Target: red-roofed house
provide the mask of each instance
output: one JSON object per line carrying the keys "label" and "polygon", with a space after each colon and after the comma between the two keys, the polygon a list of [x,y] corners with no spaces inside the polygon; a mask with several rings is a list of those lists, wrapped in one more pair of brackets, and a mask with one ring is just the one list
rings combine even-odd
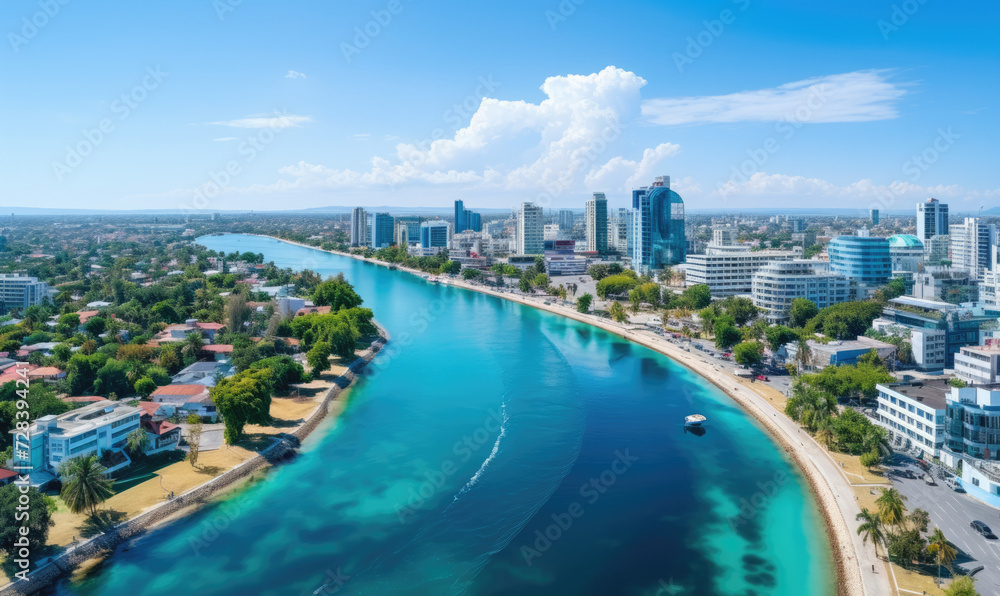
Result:
{"label": "red-roofed house", "polygon": [[29,372],[28,375],[29,380],[39,380],[52,381],[64,378],[67,373],[55,367],[47,366],[37,368]]}
{"label": "red-roofed house", "polygon": [[9,368],[0,373],[0,385],[9,382],[19,380],[26,380],[26,376],[32,371],[38,368],[38,366],[21,362]]}
{"label": "red-roofed house", "polygon": [[209,388],[203,385],[191,384],[174,384],[160,387],[152,393],[151,397],[154,402],[163,404],[170,413],[185,417],[192,412],[202,417],[208,418],[214,423],[217,418],[217,410],[209,395]]}
{"label": "red-roofed house", "polygon": [[12,482],[16,479],[17,473],[10,470],[4,468],[0,468],[0,486],[3,486]]}
{"label": "red-roofed house", "polygon": [[215,355],[216,359],[224,358],[227,356],[232,354],[234,346],[226,344],[207,344],[202,347],[202,351],[213,354]]}
{"label": "red-roofed house", "polygon": [[146,451],[146,455],[176,449],[179,444],[181,436],[181,430],[179,426],[163,420],[159,421],[150,421],[142,420],[142,427],[150,438],[150,443],[149,447]]}
{"label": "red-roofed house", "polygon": [[296,317],[314,313],[323,314],[329,314],[333,308],[330,306],[311,306],[298,309],[295,314]]}
{"label": "red-roofed house", "polygon": [[139,406],[142,411],[141,420],[146,421],[154,421],[163,420],[168,417],[164,404],[156,402],[146,401],[140,401]]}

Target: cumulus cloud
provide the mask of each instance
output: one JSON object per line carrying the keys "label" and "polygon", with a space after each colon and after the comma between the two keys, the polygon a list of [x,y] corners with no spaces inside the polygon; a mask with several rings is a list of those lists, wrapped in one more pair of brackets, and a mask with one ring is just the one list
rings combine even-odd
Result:
{"label": "cumulus cloud", "polygon": [[1000,199],[1000,189],[982,191],[965,188],[959,185],[921,185],[906,181],[896,181],[886,184],[875,184],[871,179],[864,179],[845,185],[838,185],[819,178],[757,172],[743,182],[730,181],[719,187],[714,196],[730,200],[758,200],[765,197],[771,201],[791,198],[803,201],[799,206],[818,205],[817,201],[825,201],[824,206],[835,207],[866,207],[889,209],[901,209],[910,207],[912,203],[931,197],[956,201],[985,201],[990,202]]}
{"label": "cumulus cloud", "polygon": [[640,91],[647,81],[634,73],[614,67],[608,67],[599,72],[587,75],[554,76],[546,79],[540,87],[546,97],[538,103],[484,97],[466,127],[459,129],[451,138],[396,144],[395,155],[372,157],[370,169],[363,172],[303,163],[285,168],[280,172],[295,179],[280,181],[271,187],[276,190],[344,187],[358,185],[398,185],[408,183],[467,185],[498,191],[546,192],[554,198],[563,194],[586,192],[591,183],[610,183],[612,172],[624,177],[614,182],[615,187],[623,186],[623,181],[645,177],[651,179],[656,165],[679,150],[678,146],[667,143],[646,151],[638,161],[615,156],[613,150],[627,123],[638,117],[641,100]]}
{"label": "cumulus cloud", "polygon": [[293,70],[289,70],[285,76],[285,78],[296,79],[300,78],[303,79],[307,78],[306,74]]}
{"label": "cumulus cloud", "polygon": [[899,114],[896,106],[907,91],[888,80],[889,72],[869,70],[813,78],[784,84],[774,88],[740,92],[715,96],[650,99],[642,103],[642,114],[650,123],[664,125],[715,123],[788,121],[817,123],[824,122],[863,122],[896,118]]}
{"label": "cumulus cloud", "polygon": [[307,116],[276,113],[272,114],[257,114],[249,116],[245,118],[223,121],[208,122],[207,125],[228,126],[226,127],[258,129],[262,128],[281,129],[293,127],[297,127],[303,124],[311,122],[312,118]]}

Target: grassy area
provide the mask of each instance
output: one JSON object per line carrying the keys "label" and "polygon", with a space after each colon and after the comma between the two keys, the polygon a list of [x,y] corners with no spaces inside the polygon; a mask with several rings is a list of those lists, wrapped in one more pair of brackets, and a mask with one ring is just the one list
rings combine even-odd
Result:
{"label": "grassy area", "polygon": [[[944,596],[945,592],[936,585],[933,576],[919,573],[915,571],[907,570],[897,565],[885,562],[886,570],[889,575],[890,584],[892,585],[896,593],[904,593],[909,592],[917,594],[924,594],[935,596]],[[893,574],[895,575],[898,585],[893,584]],[[889,573],[888,568],[892,566],[892,573]]]}
{"label": "grassy area", "polygon": [[864,483],[889,484],[882,471],[872,472],[860,464],[860,457],[828,450],[831,456],[841,467],[847,474],[852,484]]}

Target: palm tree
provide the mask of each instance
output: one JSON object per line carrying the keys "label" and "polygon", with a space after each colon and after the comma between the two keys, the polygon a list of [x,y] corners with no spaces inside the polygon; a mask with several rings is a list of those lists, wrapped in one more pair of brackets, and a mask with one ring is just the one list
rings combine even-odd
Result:
{"label": "palm tree", "polygon": [[196,331],[189,334],[185,340],[182,352],[185,356],[189,356],[197,358],[204,345],[204,342],[201,336],[200,332]]}
{"label": "palm tree", "polygon": [[795,359],[795,363],[799,371],[805,371],[811,355],[811,349],[808,344],[806,339],[803,338],[798,341]]}
{"label": "palm tree", "polygon": [[886,524],[902,528],[906,520],[905,515],[905,507],[903,503],[907,498],[893,488],[888,489],[883,489],[881,494],[876,501],[882,521]]}
{"label": "palm tree", "polygon": [[866,508],[862,508],[862,511],[855,518],[863,523],[858,526],[857,534],[863,536],[863,544],[867,544],[870,539],[873,543],[876,551],[876,556],[878,556],[879,545],[885,540],[885,534],[883,528],[882,521],[879,514],[871,511]]}
{"label": "palm tree", "polygon": [[629,318],[624,308],[619,301],[613,301],[610,305],[608,310],[609,314],[613,320],[620,323],[625,321]]}
{"label": "palm tree", "polygon": [[950,570],[952,564],[957,557],[957,550],[948,542],[940,528],[936,528],[928,540],[928,545],[926,548],[927,553],[931,555],[939,567],[938,576],[940,578],[942,565],[947,566]]}
{"label": "palm tree", "polygon": [[815,438],[817,442],[824,445],[829,449],[831,443],[833,439],[833,434],[829,428],[823,427],[818,430],[815,435]]}
{"label": "palm tree", "polygon": [[862,445],[865,452],[875,452],[884,457],[889,457],[892,453],[887,433],[883,428],[873,425],[869,425],[866,429],[862,438]]}
{"label": "palm tree", "polygon": [[126,449],[134,455],[139,455],[144,454],[149,447],[150,443],[150,438],[144,429],[138,428],[130,432],[126,437]]}
{"label": "palm tree", "polygon": [[114,482],[106,476],[106,468],[100,464],[96,452],[88,455],[75,458],[60,468],[63,484],[61,495],[73,513],[89,512],[91,518],[97,515],[97,507],[114,494],[112,489]]}
{"label": "palm tree", "polygon": [[909,520],[915,529],[921,532],[925,532],[929,523],[930,519],[928,512],[920,508],[916,508],[909,516]]}

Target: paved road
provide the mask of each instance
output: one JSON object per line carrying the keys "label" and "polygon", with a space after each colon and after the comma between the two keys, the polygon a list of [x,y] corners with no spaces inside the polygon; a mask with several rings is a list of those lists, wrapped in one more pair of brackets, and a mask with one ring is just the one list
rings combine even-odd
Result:
{"label": "paved road", "polygon": [[942,480],[936,478],[937,486],[929,486],[919,477],[924,473],[914,465],[907,464],[891,467],[895,470],[909,469],[917,474],[919,478],[911,479],[893,476],[894,486],[907,498],[906,505],[909,511],[919,508],[926,510],[930,515],[931,522],[928,529],[939,527],[945,535],[966,557],[960,554],[958,562],[967,569],[981,565],[985,568],[975,575],[978,592],[982,594],[1000,594],[1000,540],[987,540],[972,530],[969,524],[975,520],[984,521],[995,533],[1000,532],[1000,511],[964,493],[957,493],[944,484]]}

